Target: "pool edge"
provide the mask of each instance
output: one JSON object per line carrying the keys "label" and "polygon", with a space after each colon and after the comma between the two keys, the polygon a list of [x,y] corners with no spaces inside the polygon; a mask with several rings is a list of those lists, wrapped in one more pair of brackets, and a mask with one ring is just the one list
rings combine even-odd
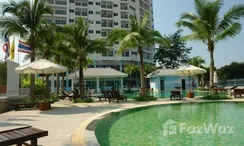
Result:
{"label": "pool edge", "polygon": [[166,100],[162,100],[151,102],[145,102],[145,104],[143,105],[137,105],[137,106],[121,108],[108,111],[101,113],[90,118],[84,122],[80,124],[78,128],[73,132],[71,139],[71,145],[74,146],[100,146],[96,137],[95,132],[94,130],[87,130],[95,120],[100,120],[107,115],[114,112],[120,112],[126,110],[143,107],[145,107],[157,105],[178,104],[176,103],[189,103],[212,102],[244,102],[244,99],[242,98],[226,100],[207,100],[196,98],[194,99],[178,100],[174,101]]}

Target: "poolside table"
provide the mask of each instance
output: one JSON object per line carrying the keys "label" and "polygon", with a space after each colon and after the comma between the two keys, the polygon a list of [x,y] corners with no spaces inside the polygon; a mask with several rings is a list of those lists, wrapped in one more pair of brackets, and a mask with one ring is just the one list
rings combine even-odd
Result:
{"label": "poolside table", "polygon": [[[22,144],[24,145],[35,146],[39,145],[37,143],[37,139],[41,137],[48,136],[48,131],[46,131],[31,127],[32,126],[27,126],[29,127],[25,127],[3,131],[0,132],[0,146],[7,146],[16,144],[17,146],[21,146]],[[29,144],[25,141],[30,141],[30,144]]]}

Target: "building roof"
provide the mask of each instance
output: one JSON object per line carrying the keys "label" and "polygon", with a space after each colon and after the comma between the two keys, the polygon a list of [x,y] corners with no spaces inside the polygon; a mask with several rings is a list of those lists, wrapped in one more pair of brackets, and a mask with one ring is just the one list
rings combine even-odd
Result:
{"label": "building roof", "polygon": [[161,76],[181,76],[179,75],[178,75],[175,73],[176,69],[159,69],[147,75],[147,78]]}
{"label": "building roof", "polygon": [[[101,77],[99,78],[104,77],[108,77],[106,78],[112,77],[116,78],[117,77],[126,77],[129,75],[124,73],[111,68],[87,68],[83,70],[84,74],[84,78]],[[77,71],[74,73],[69,74],[69,76],[67,77],[72,78],[79,77],[79,71]]]}

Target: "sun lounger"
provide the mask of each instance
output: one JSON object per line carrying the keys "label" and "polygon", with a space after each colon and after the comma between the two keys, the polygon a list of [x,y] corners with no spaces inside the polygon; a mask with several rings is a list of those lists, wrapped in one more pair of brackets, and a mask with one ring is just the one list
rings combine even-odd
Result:
{"label": "sun lounger", "polygon": [[118,104],[119,102],[119,100],[123,100],[127,101],[127,97],[123,95],[122,95],[117,91],[111,91],[111,97],[109,99],[109,103],[110,103],[112,99],[116,99],[117,101]]}
{"label": "sun lounger", "polygon": [[234,92],[232,94],[236,99],[237,94],[238,95],[241,97],[244,93],[244,89],[234,89]]}
{"label": "sun lounger", "polygon": [[72,94],[65,92],[67,91],[63,91],[62,93],[64,96],[69,98],[70,100],[71,101],[74,96],[74,94],[70,93]]}
{"label": "sun lounger", "polygon": [[[38,144],[37,139],[46,136],[48,136],[48,131],[46,131],[31,127],[32,126],[27,126],[29,127],[25,127],[3,131],[0,132],[0,145],[3,146],[17,145],[20,146],[23,144],[24,145],[37,146]],[[26,142],[29,141],[30,141],[30,144]]]}
{"label": "sun lounger", "polygon": [[175,99],[179,99],[179,100],[183,99],[183,96],[180,91],[171,91],[170,100]]}

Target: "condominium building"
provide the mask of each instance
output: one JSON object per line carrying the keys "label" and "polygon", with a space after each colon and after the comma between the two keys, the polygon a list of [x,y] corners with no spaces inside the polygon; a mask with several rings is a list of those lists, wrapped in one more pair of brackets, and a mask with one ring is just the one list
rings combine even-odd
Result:
{"label": "condominium building", "polygon": [[[149,14],[149,18],[148,28],[153,29],[154,27],[153,13],[153,9],[152,0],[44,0],[52,7],[53,11],[53,16],[49,15],[45,15],[45,18],[48,23],[55,23],[59,25],[63,25],[75,23],[79,17],[82,17],[85,21],[89,21],[91,24],[88,32],[91,39],[106,38],[109,34],[114,28],[122,28],[129,31],[130,29],[130,15],[135,15],[140,22],[145,12]],[[122,71],[125,65],[133,63],[138,64],[139,62],[139,56],[137,52],[137,49],[133,49],[126,51],[121,54],[117,53],[119,42],[118,42],[106,53],[95,53],[89,54],[89,58],[93,60],[94,64],[89,67],[111,67],[116,69]],[[150,47],[145,47],[143,52],[144,54],[144,62],[150,63],[154,63],[153,59],[154,55],[154,46]]]}

